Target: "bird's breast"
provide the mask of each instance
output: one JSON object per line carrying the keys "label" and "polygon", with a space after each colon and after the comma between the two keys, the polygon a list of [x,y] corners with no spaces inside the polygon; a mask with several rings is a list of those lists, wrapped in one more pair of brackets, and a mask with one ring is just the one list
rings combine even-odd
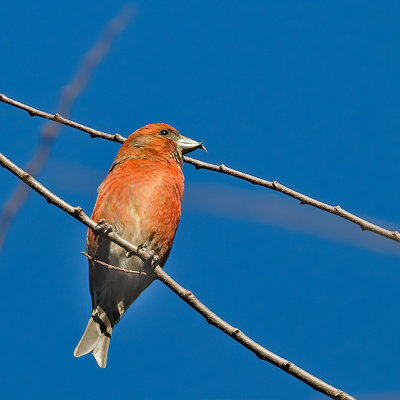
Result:
{"label": "bird's breast", "polygon": [[92,217],[97,222],[103,219],[112,224],[114,228],[121,236],[137,245],[144,243],[162,258],[168,254],[180,219],[181,211],[181,202],[183,191],[183,175],[179,166],[170,165],[166,163],[156,163],[149,160],[127,160],[111,171],[101,186]]}

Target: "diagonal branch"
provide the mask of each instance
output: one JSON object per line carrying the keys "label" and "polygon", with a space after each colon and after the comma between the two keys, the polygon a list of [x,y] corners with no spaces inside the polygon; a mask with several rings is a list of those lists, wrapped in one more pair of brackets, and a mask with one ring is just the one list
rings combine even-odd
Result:
{"label": "diagonal branch", "polygon": [[[133,9],[131,4],[122,8],[118,15],[108,23],[101,36],[95,44],[85,55],[81,64],[71,82],[64,87],[61,95],[57,109],[59,113],[68,117],[71,109],[76,99],[86,87],[91,76],[95,68],[107,54],[115,38],[126,26],[132,17]],[[49,122],[43,126],[41,133],[41,139],[37,149],[32,158],[26,166],[26,170],[33,176],[37,176],[43,168],[49,158],[52,146],[54,141],[58,135],[61,125]],[[0,215],[0,250],[12,221],[27,199],[29,192],[29,187],[20,183],[7,202],[6,202]]]}
{"label": "diagonal branch", "polygon": [[[397,230],[393,231],[384,228],[359,217],[345,210],[338,205],[334,206],[319,201],[287,187],[276,181],[270,181],[256,177],[228,167],[223,164],[217,165],[184,156],[184,161],[192,165],[197,169],[207,169],[216,172],[232,176],[249,182],[253,184],[271,189],[296,199],[300,201],[300,204],[306,204],[338,216],[351,222],[359,226],[363,231],[367,230],[388,238],[395,241],[400,242],[400,234]],[[70,120],[58,114],[50,114],[34,108],[25,104],[9,98],[3,94],[0,94],[0,101],[21,109],[27,111],[32,116],[38,116],[69,126],[87,133],[93,138],[101,138],[119,143],[122,143],[127,139],[117,133],[113,135],[100,131],[94,129]]]}
{"label": "diagonal branch", "polygon": [[167,274],[157,263],[157,258],[143,248],[139,248],[121,237],[111,230],[104,221],[97,223],[90,218],[80,207],[74,207],[57,196],[37,181],[31,175],[20,168],[0,153],[0,165],[10,171],[39,194],[46,199],[48,203],[55,205],[90,228],[96,233],[109,238],[110,240],[119,245],[129,252],[137,255],[152,265],[154,273],[158,279],[168,287],[184,301],[204,317],[208,323],[216,327],[255,354],[257,357],[274,365],[310,386],[312,388],[334,399],[343,400],[355,400],[355,398],[344,392],[330,385],[302,369],[291,362],[273,353],[260,345],[247,336],[241,331],[226,322],[208,308],[196,298],[192,292],[182,287]]}

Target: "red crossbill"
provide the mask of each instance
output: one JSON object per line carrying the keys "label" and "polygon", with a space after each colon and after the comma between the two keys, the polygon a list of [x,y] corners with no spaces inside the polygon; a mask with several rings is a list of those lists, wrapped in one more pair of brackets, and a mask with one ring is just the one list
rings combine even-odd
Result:
{"label": "red crossbill", "polygon": [[[91,217],[97,222],[104,221],[110,224],[113,230],[125,239],[138,246],[144,246],[158,256],[160,266],[164,265],[170,252],[181,214],[181,203],[184,187],[184,179],[181,167],[184,154],[199,148],[204,148],[201,143],[180,135],[172,126],[162,123],[144,126],[133,133],[121,147],[105,179],[99,187],[97,200]],[[89,284],[92,301],[92,312],[86,329],[74,352],[74,356],[79,357],[91,352],[101,368],[106,366],[108,349],[113,328],[119,321],[131,304],[155,278],[149,274],[135,274],[114,270],[98,263],[94,260],[128,270],[143,271],[144,263],[139,257],[127,254],[126,250],[100,235],[96,235],[89,229],[87,235],[87,252],[89,256]]]}

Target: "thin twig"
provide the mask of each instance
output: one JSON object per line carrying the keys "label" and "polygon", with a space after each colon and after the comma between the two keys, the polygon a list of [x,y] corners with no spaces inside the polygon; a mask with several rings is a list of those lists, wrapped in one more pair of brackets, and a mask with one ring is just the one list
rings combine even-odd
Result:
{"label": "thin twig", "polygon": [[130,270],[114,266],[97,259],[96,259],[90,255],[85,252],[81,252],[81,254],[82,254],[90,260],[95,262],[110,269],[111,269],[123,272],[142,275],[148,275],[147,273],[142,271]]}
{"label": "thin twig", "polygon": [[[395,241],[400,242],[400,233],[397,231],[392,231],[379,226],[357,216],[345,210],[340,205],[334,206],[322,202],[300,193],[281,184],[275,180],[270,181],[253,176],[231,168],[223,164],[218,165],[209,163],[185,156],[184,161],[192,165],[197,169],[207,169],[216,172],[232,176],[239,179],[247,181],[253,184],[275,190],[300,201],[300,204],[306,204],[338,216],[358,225],[363,231],[367,230],[388,238]],[[5,96],[4,94],[0,94],[0,101],[21,109],[26,111],[32,116],[38,116],[69,126],[87,133],[93,138],[100,138],[119,143],[123,143],[126,139],[121,135],[117,133],[112,135],[104,132],[93,129],[65,118],[58,114],[50,114],[34,108]]]}
{"label": "thin twig", "polygon": [[[133,14],[133,7],[129,5],[122,8],[118,15],[108,23],[99,39],[95,44],[84,56],[81,64],[71,82],[63,88],[57,109],[60,114],[68,117],[71,109],[76,99],[82,92],[85,88],[95,68],[108,53],[112,43],[117,35],[124,29],[130,20]],[[48,161],[53,143],[60,131],[61,125],[49,121],[41,130],[41,137],[39,145],[32,158],[26,166],[26,170],[33,176],[37,176]],[[4,241],[12,221],[27,199],[29,192],[29,187],[20,183],[7,202],[5,203],[0,216],[0,250]]]}
{"label": "thin twig", "polygon": [[51,192],[28,173],[24,171],[0,153],[0,165],[7,169],[32,188],[40,195],[45,198],[47,202],[55,205],[87,226],[95,233],[106,237],[129,252],[138,256],[147,263],[151,263],[153,267],[153,271],[157,278],[168,287],[183,300],[206,319],[207,322],[216,327],[255,354],[257,357],[274,365],[310,386],[312,388],[334,399],[347,400],[355,400],[355,398],[344,392],[328,384],[295,365],[291,362],[273,353],[251,339],[238,329],[232,326],[223,320],[197,299],[192,292],[182,287],[167,274],[157,263],[157,259],[154,255],[142,248],[139,248],[121,237],[111,230],[109,225],[104,221],[97,223],[90,218],[84,212],[81,207],[74,207]]}
{"label": "thin twig", "polygon": [[86,126],[75,122],[66,118],[62,116],[58,113],[52,114],[39,110],[10,98],[5,95],[0,93],[0,101],[10,105],[28,112],[31,117],[38,116],[58,123],[64,125],[80,130],[89,134],[93,138],[101,138],[112,141],[116,142],[121,143],[125,142],[126,138],[119,134],[112,135],[92,128]]}

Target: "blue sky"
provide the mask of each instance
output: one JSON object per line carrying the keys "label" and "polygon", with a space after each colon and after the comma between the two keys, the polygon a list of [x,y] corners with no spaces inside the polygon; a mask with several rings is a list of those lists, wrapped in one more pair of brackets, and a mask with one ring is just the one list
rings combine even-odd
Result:
{"label": "blue sky", "polygon": [[[318,199],[341,207],[391,228],[398,228],[400,116],[400,25],[400,5],[394,1],[192,1],[137,1],[138,13],[126,30],[118,37],[106,59],[96,68],[88,86],[72,107],[71,118],[98,129],[127,136],[143,124],[167,121],[191,138],[204,140],[209,152],[193,154],[197,158],[226,165],[279,182]],[[400,398],[399,245],[280,195],[232,178],[184,165],[186,184],[181,223],[165,269],[214,311],[268,348],[330,383],[362,399]],[[1,398],[94,399],[116,397],[120,399],[252,399],[256,400],[317,399],[322,397],[294,378],[260,360],[207,323],[158,281],[151,285],[132,306],[113,334],[107,368],[101,371],[90,356],[76,359],[71,355],[91,313],[86,260],[80,253],[85,247],[86,228],[33,193],[13,223],[0,255],[0,283],[2,359],[0,368]],[[63,87],[72,78],[85,52],[94,44],[106,23],[117,14],[124,3],[116,1],[83,2],[21,2],[4,4],[0,14],[1,36],[0,92],[47,111],[54,113]],[[39,180],[67,201],[91,212],[98,187],[119,148],[117,144],[91,138],[69,128],[63,128]],[[44,121],[0,103],[0,151],[23,167],[36,148]],[[18,183],[5,169],[0,172],[0,204],[4,203]]]}

